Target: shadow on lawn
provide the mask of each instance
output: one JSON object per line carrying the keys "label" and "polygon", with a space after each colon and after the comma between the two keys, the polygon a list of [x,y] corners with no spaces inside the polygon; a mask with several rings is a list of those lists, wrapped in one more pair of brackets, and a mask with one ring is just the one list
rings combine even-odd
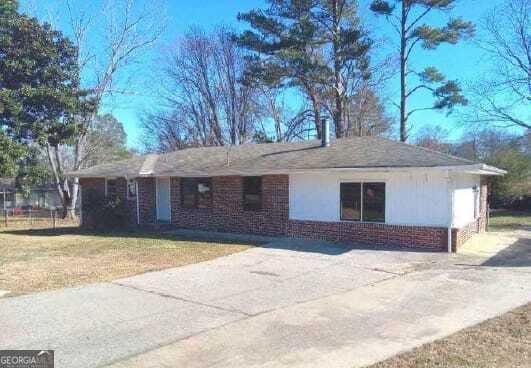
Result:
{"label": "shadow on lawn", "polygon": [[68,235],[79,236],[101,237],[112,238],[123,238],[153,240],[162,240],[185,241],[196,242],[234,244],[242,244],[256,246],[262,245],[266,242],[259,239],[255,239],[251,237],[240,237],[232,239],[225,237],[219,237],[214,235],[204,234],[189,234],[177,232],[162,231],[151,229],[136,229],[115,231],[113,230],[94,230],[84,229],[77,227],[61,227],[63,228],[50,229],[52,228],[38,229],[6,230],[2,232],[6,234],[25,236],[42,236],[51,237]]}
{"label": "shadow on lawn", "polygon": [[271,237],[258,235],[215,232],[198,230],[176,229],[162,231],[144,228],[118,231],[104,230],[90,230],[77,227],[65,227],[54,229],[41,229],[7,230],[3,232],[14,235],[31,236],[47,236],[51,237],[64,235],[68,235],[115,238],[124,238],[154,240],[165,240],[228,244],[241,244],[259,247],[266,249],[279,249],[307,253],[317,253],[327,255],[340,255],[354,250],[365,251],[375,251],[425,253],[437,252],[429,249],[423,249],[394,246],[375,246],[371,244],[363,244],[337,243],[322,241],[280,237]]}

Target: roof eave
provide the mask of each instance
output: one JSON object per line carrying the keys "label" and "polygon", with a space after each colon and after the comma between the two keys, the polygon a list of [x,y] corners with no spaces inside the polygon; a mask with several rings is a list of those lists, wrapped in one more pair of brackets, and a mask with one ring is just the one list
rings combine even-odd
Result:
{"label": "roof eave", "polygon": [[241,176],[294,174],[326,172],[415,172],[446,171],[482,175],[496,175],[498,176],[506,174],[506,171],[484,164],[471,164],[467,165],[441,166],[414,166],[392,167],[345,167],[329,168],[281,169],[243,170],[228,167],[221,170],[217,170],[205,172],[199,171],[181,171],[175,170],[159,172],[122,173],[113,173],[112,175],[94,174],[82,174],[77,177],[89,178],[124,177],[130,178],[139,177],[169,177],[173,176],[184,177],[200,177],[223,176]]}

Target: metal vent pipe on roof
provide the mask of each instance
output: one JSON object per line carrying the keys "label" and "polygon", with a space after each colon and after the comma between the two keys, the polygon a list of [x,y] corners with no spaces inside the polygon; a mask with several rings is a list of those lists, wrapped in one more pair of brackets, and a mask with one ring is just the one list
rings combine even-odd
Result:
{"label": "metal vent pipe on roof", "polygon": [[321,137],[322,141],[321,143],[321,147],[329,147],[330,145],[330,125],[328,119],[324,118],[321,121]]}

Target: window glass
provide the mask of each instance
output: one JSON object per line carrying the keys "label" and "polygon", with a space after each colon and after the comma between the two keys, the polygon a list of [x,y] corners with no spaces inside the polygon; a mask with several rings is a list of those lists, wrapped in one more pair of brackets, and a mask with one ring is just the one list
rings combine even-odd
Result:
{"label": "window glass", "polygon": [[127,182],[127,195],[128,199],[132,199],[136,198],[136,181],[133,179],[129,179]]}
{"label": "window glass", "polygon": [[210,208],[212,203],[212,187],[210,178],[181,178],[181,195],[182,207],[187,208]]}
{"label": "window glass", "polygon": [[195,208],[196,204],[196,200],[195,191],[196,186],[195,179],[191,178],[181,178],[181,197],[182,207],[187,208]]}
{"label": "window glass", "polygon": [[243,177],[243,194],[244,210],[260,210],[262,207],[262,177]]}
{"label": "window glass", "polygon": [[341,208],[341,220],[361,221],[361,183],[341,183],[340,186]]}
{"label": "window glass", "polygon": [[201,178],[196,180],[196,184],[197,208],[207,208],[211,207],[212,197],[211,182],[211,178]]}
{"label": "window glass", "polygon": [[363,183],[363,221],[378,222],[385,222],[385,183]]}
{"label": "window glass", "polygon": [[108,197],[112,197],[116,196],[117,192],[116,187],[116,180],[114,179],[107,179],[106,182],[106,196]]}

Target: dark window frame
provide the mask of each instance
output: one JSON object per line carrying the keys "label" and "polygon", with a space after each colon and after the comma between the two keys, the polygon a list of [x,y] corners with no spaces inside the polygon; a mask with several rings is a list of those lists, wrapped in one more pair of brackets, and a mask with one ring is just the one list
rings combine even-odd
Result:
{"label": "dark window frame", "polygon": [[[213,191],[212,178],[208,177],[196,177],[194,178],[181,178],[180,183],[180,200],[181,208],[188,209],[211,209],[213,201]],[[200,184],[206,184],[210,189],[209,191],[210,193],[205,205],[200,204],[200,198],[201,194],[198,189]],[[185,188],[188,184],[193,187],[193,191],[191,195],[193,195],[193,204],[191,205],[185,204]],[[190,196],[190,193],[186,194]]]}
{"label": "dark window frame", "polygon": [[[263,208],[263,176],[247,176],[242,178],[242,195],[243,211],[261,211]],[[250,192],[248,190],[250,185],[248,185],[250,180],[257,180],[259,184],[258,189]],[[253,203],[249,202],[249,196],[258,196],[258,200],[257,203]]]}
{"label": "dark window frame", "polygon": [[[341,181],[340,186],[339,197],[340,201],[339,205],[340,209],[340,221],[352,222],[369,223],[386,223],[386,208],[387,200],[386,191],[387,183],[384,181]],[[366,189],[365,185],[383,185],[383,221],[371,220],[366,220],[365,213]],[[359,185],[360,216],[360,220],[344,218],[343,213],[343,196],[342,189],[345,184]]]}

